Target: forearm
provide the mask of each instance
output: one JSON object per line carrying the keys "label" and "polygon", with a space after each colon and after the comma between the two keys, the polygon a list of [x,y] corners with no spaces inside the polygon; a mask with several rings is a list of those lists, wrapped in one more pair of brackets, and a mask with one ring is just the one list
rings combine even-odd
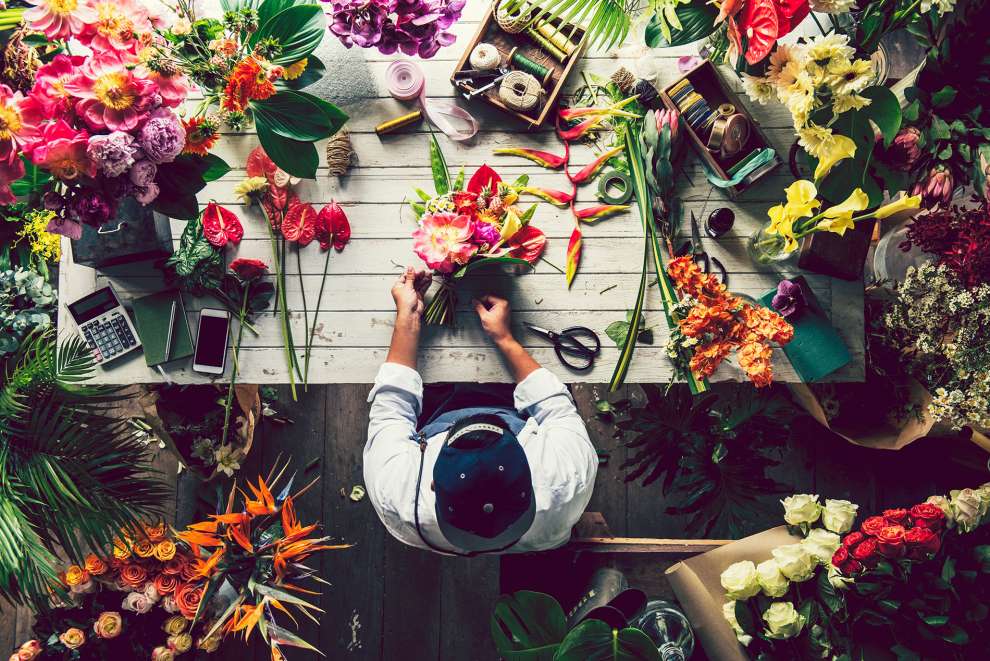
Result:
{"label": "forearm", "polygon": [[396,318],[389,350],[386,361],[399,364],[413,369],[417,368],[417,355],[421,325],[421,321],[418,315],[399,312]]}
{"label": "forearm", "polygon": [[496,345],[502,354],[509,366],[515,381],[519,383],[526,379],[530,374],[541,367],[522,345],[511,336],[507,337],[496,342]]}

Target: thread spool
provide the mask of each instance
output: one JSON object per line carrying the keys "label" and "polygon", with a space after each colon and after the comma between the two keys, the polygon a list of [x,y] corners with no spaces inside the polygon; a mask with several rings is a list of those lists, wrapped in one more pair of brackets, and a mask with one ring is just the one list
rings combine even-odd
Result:
{"label": "thread spool", "polygon": [[539,101],[542,89],[538,80],[532,75],[522,71],[515,70],[508,73],[499,87],[499,98],[508,108],[521,112],[525,112],[533,109]]}
{"label": "thread spool", "polygon": [[521,53],[517,47],[513,47],[509,54],[509,61],[519,69],[532,75],[540,81],[543,87],[547,87],[551,83],[554,71],[551,69],[531,60]]}
{"label": "thread spool", "polygon": [[472,51],[469,58],[471,66],[478,70],[485,71],[497,69],[501,62],[501,55],[494,45],[487,43],[479,43]]}
{"label": "thread spool", "polygon": [[530,38],[555,59],[560,62],[565,62],[567,55],[540,33],[530,27],[524,31]]}
{"label": "thread spool", "polygon": [[387,134],[409,125],[416,123],[422,118],[422,110],[416,110],[409,113],[381,123],[375,127],[375,131],[379,136]]}
{"label": "thread spool", "polygon": [[571,41],[555,26],[542,18],[534,24],[535,30],[546,38],[567,56],[570,56],[578,46]]}
{"label": "thread spool", "polygon": [[503,8],[504,3],[500,2],[495,14],[495,18],[496,22],[503,31],[512,34],[516,34],[521,32],[530,24],[532,16],[527,6],[521,6],[513,13]]}

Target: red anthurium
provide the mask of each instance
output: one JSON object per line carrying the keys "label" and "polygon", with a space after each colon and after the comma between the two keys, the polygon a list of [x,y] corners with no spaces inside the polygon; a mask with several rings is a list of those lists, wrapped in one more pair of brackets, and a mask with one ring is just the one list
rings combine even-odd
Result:
{"label": "red anthurium", "polygon": [[316,237],[320,244],[322,250],[328,250],[332,244],[338,252],[342,250],[349,240],[351,233],[349,222],[343,210],[334,200],[321,209],[316,220]]}
{"label": "red anthurium", "polygon": [[746,4],[737,16],[739,32],[746,36],[747,44],[745,59],[749,64],[754,65],[763,60],[771,52],[779,33],[778,15],[774,0],[747,0]]}
{"label": "red anthurium", "polygon": [[512,236],[506,243],[509,248],[509,255],[512,257],[523,259],[532,264],[536,262],[544,251],[547,239],[543,232],[537,228],[530,225],[525,225]]}
{"label": "red anthurium", "polygon": [[278,167],[274,163],[268,156],[262,147],[259,146],[252,150],[247,159],[246,164],[246,169],[248,177],[266,177],[271,182]]}
{"label": "red anthurium", "polygon": [[490,167],[484,164],[476,171],[469,181],[466,188],[468,192],[479,194],[485,189],[493,193],[497,192],[497,185],[502,181],[500,176]]}
{"label": "red anthurium", "polygon": [[777,40],[789,33],[799,24],[804,20],[810,12],[810,7],[806,1],[796,2],[793,0],[784,0],[775,5],[777,13],[778,25],[778,29]]}
{"label": "red anthurium", "polygon": [[317,213],[310,203],[300,203],[290,206],[281,225],[282,233],[286,240],[297,243],[301,248],[307,245],[315,238]]}
{"label": "red anthurium", "polygon": [[243,228],[237,216],[229,210],[211,201],[203,212],[202,223],[204,235],[211,245],[221,248],[229,242],[238,244],[243,236]]}

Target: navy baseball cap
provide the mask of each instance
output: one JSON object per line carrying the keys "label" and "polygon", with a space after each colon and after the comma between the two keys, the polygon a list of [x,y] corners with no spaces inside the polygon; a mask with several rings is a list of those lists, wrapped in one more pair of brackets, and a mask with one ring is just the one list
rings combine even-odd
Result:
{"label": "navy baseball cap", "polygon": [[530,468],[524,451],[515,435],[498,415],[478,414],[461,421],[450,429],[434,466],[433,479],[436,498],[436,514],[440,530],[451,545],[472,553],[499,550],[512,545],[528,531],[535,517],[535,502]]}

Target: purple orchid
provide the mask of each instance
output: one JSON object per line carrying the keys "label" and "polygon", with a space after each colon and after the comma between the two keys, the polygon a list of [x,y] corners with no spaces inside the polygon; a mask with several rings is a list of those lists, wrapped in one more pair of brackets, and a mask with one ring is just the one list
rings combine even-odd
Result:
{"label": "purple orchid", "polygon": [[454,43],[456,37],[447,31],[459,18],[466,0],[332,0],[331,22],[330,29],[348,49],[354,45],[364,48],[376,47],[384,54],[390,54],[400,51],[407,55],[428,58],[436,54],[440,48]]}
{"label": "purple orchid", "polygon": [[804,309],[806,302],[801,286],[794,281],[785,279],[778,284],[777,291],[771,302],[771,307],[785,318],[789,318]]}

